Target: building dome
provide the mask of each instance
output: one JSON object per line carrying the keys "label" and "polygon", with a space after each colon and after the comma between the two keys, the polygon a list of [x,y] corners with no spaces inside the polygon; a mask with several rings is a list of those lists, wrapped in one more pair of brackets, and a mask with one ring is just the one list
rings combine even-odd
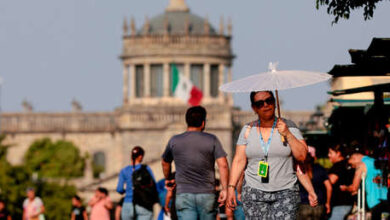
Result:
{"label": "building dome", "polygon": [[[188,28],[188,33],[191,35],[204,35],[206,30],[205,25],[207,25],[209,29],[208,30],[210,35],[215,35],[216,33],[215,29],[211,25],[207,20],[197,15],[190,13],[188,9],[187,11],[174,10],[172,11],[167,11],[164,13],[156,16],[150,19],[147,33],[154,35],[160,35],[165,34],[167,29],[169,34],[183,34],[187,33],[185,28]],[[146,32],[144,28],[148,25],[144,23],[143,28],[137,31],[139,35],[143,35]]]}
{"label": "building dome", "polygon": [[183,78],[187,79],[202,92],[202,105],[222,105],[232,106],[232,96],[224,94],[217,89],[224,83],[231,81],[231,67],[234,56],[231,47],[231,32],[232,26],[230,20],[227,26],[227,34],[225,34],[225,26],[222,16],[218,30],[211,26],[207,18],[203,18],[191,13],[184,0],[170,0],[169,4],[163,13],[146,20],[141,27],[136,28],[134,19],[130,19],[130,26],[124,19],[123,30],[123,50],[121,56],[124,65],[123,80],[123,103],[124,108],[148,106],[182,107],[188,104],[188,100],[177,97],[174,91],[173,79],[175,72],[179,72]]}

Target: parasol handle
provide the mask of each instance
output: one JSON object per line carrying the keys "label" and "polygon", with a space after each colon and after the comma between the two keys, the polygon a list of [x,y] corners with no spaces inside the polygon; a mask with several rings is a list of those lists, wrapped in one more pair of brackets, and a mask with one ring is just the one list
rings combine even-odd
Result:
{"label": "parasol handle", "polygon": [[[280,108],[279,101],[278,90],[275,90],[276,99],[277,103],[277,108],[278,118],[281,118]],[[286,140],[284,136],[281,136],[281,140],[284,145],[286,142]]]}

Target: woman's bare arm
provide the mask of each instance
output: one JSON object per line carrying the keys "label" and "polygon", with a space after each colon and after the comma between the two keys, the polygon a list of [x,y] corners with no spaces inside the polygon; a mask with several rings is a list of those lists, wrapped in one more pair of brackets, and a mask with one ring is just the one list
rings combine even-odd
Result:
{"label": "woman's bare arm", "polygon": [[231,169],[228,188],[228,192],[227,207],[229,208],[233,208],[237,205],[236,202],[235,190],[237,186],[238,181],[242,174],[246,165],[247,160],[245,151],[246,147],[245,145],[237,145],[236,148],[236,152],[233,161]]}

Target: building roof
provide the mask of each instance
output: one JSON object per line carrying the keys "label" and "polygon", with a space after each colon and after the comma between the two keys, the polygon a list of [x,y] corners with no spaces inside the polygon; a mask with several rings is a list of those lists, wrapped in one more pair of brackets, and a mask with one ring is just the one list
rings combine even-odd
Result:
{"label": "building roof", "polygon": [[336,96],[341,95],[359,93],[364,92],[377,91],[386,92],[390,92],[390,83],[382,83],[384,84],[379,84],[368,86],[353,88],[341,90],[337,90],[329,92],[327,93]]}
{"label": "building roof", "polygon": [[341,65],[336,65],[328,72],[335,77],[350,76],[381,76],[390,75],[390,38],[373,38],[371,43],[367,50],[357,50],[353,49],[349,50],[351,60],[353,64]]}
{"label": "building roof", "polygon": [[[185,34],[187,25],[188,25],[188,33],[191,35],[201,35],[205,34],[205,23],[209,24],[209,35],[215,35],[216,33],[215,29],[211,25],[207,20],[197,15],[193,14],[189,11],[167,11],[164,13],[156,16],[150,19],[149,24],[149,29],[148,34],[162,34],[166,33],[166,27],[169,34]],[[145,23],[139,31],[138,29],[138,34],[141,35],[145,34]]]}

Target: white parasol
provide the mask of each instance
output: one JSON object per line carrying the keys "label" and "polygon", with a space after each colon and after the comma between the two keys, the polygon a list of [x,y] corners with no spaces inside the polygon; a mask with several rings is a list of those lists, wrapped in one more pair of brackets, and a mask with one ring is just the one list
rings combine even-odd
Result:
{"label": "white parasol", "polygon": [[330,79],[332,76],[326,73],[303,71],[298,70],[280,71],[276,70],[277,63],[269,63],[269,72],[262,73],[253,75],[240,79],[225,84],[220,87],[220,91],[236,93],[240,92],[263,91],[278,90],[282,90],[300,87],[318,83]]}
{"label": "white parasol", "polygon": [[221,91],[233,93],[247,92],[258,91],[268,91],[275,90],[277,105],[278,117],[281,117],[279,103],[278,90],[282,90],[294,88],[301,87],[329,80],[332,76],[326,73],[314,72],[297,70],[281,71],[276,70],[277,63],[269,63],[269,72],[262,73],[253,75],[240,79],[227,83],[219,87]]}

